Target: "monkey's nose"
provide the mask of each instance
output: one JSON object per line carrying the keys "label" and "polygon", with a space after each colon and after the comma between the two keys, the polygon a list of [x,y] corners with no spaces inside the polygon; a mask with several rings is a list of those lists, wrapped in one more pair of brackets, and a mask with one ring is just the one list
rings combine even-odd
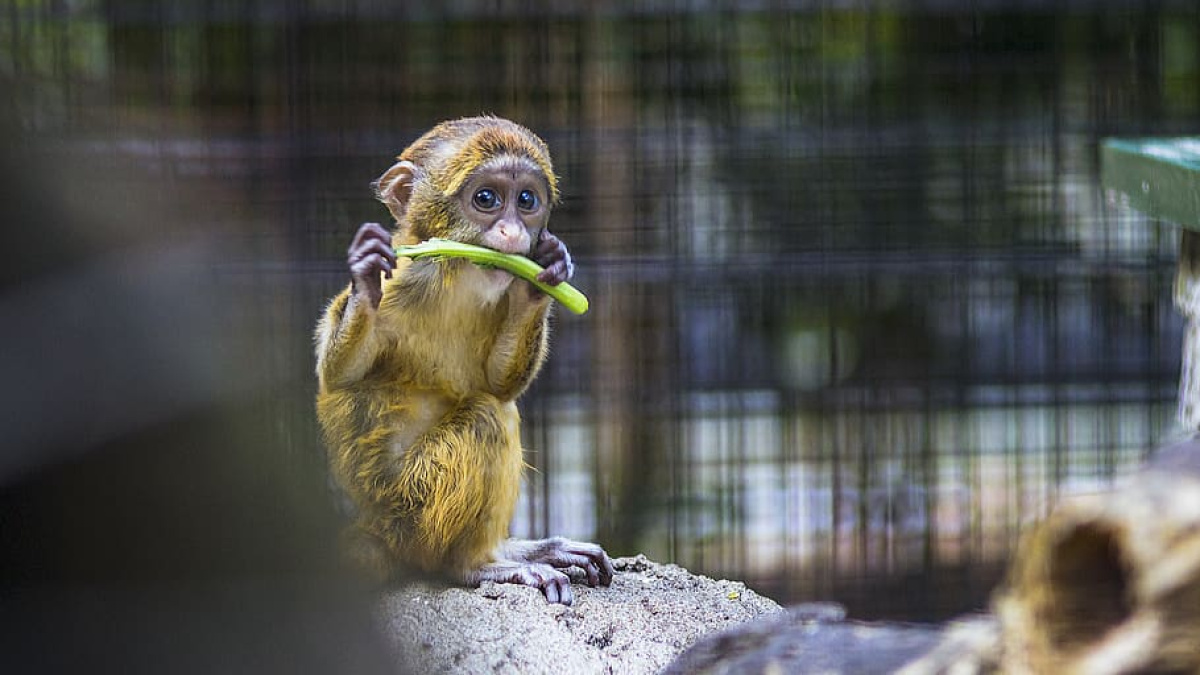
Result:
{"label": "monkey's nose", "polygon": [[525,227],[521,224],[502,219],[495,226],[496,235],[495,240],[495,248],[503,253],[518,254],[524,254],[528,247],[528,240],[523,236]]}

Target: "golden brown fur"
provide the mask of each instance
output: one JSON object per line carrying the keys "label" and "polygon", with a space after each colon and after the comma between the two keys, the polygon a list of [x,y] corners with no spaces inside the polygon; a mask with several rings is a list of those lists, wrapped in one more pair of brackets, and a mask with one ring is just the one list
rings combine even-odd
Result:
{"label": "golden brown fur", "polygon": [[[472,371],[467,364],[477,362],[505,308],[497,305],[475,321],[476,313],[453,311],[471,298],[453,297],[456,287],[451,283],[441,302],[424,302],[405,309],[393,289],[404,283],[404,264],[399,275],[384,286],[384,300],[377,312],[364,311],[360,302],[349,320],[345,314],[349,288],[333,301],[320,328],[320,389],[317,413],[324,429],[334,471],[360,510],[358,525],[371,540],[383,546],[385,558],[409,563],[427,572],[465,572],[487,562],[492,549],[507,535],[522,467],[522,451],[518,435],[519,419],[514,400],[520,388],[507,381],[502,389],[485,382],[483,369]],[[544,357],[544,339],[534,342],[535,350],[512,360],[532,378]],[[526,330],[543,334],[542,313],[535,313]],[[403,465],[393,461],[400,453],[407,453]],[[483,456],[463,456],[483,451]]]}
{"label": "golden brown fur", "polygon": [[[318,415],[329,451],[332,472],[358,509],[350,539],[355,558],[384,578],[403,568],[445,574],[466,582],[486,578],[542,585],[510,573],[525,563],[586,566],[577,555],[550,556],[544,545],[537,560],[503,553],[523,464],[516,400],[534,378],[546,357],[548,298],[524,283],[458,260],[416,262],[402,258],[380,268],[394,271],[371,291],[379,273],[361,275],[331,301],[317,329]],[[439,237],[484,244],[492,234],[463,217],[459,191],[499,161],[512,176],[535,176],[548,198],[544,213],[528,219],[542,230],[558,189],[545,144],[522,126],[493,118],[475,118],[440,124],[407,149],[377,183],[378,195],[397,219],[392,245]],[[602,582],[607,558],[597,546],[598,555]],[[514,544],[508,550],[527,553],[534,549]]]}

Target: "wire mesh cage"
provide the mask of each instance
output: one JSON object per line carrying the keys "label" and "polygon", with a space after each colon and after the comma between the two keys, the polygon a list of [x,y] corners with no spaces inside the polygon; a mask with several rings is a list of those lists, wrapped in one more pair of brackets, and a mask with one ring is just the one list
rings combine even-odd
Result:
{"label": "wire mesh cage", "polygon": [[556,317],[552,358],[522,404],[529,465],[514,535],[560,534],[601,541],[615,554],[645,553],[704,572],[746,579],[782,601],[837,597],[860,616],[937,617],[980,605],[1021,524],[1040,515],[1055,494],[1108,485],[1172,429],[1182,324],[1170,306],[1177,232],[1107,199],[1097,182],[1097,142],[1110,134],[1186,134],[1200,118],[1200,20],[1188,3],[1091,2],[1063,11],[1020,3],[712,3],[495,3],[464,0],[433,9],[378,3],[15,3],[0,21],[0,74],[11,83],[11,115],[24,135],[61,162],[100,157],[121,176],[193,197],[178,224],[238,243],[214,273],[247,297],[247,317],[273,347],[256,365],[280,383],[269,405],[273,425],[299,463],[323,461],[312,412],[312,330],[324,301],[349,280],[340,260],[357,223],[387,217],[367,187],[411,140],[440,119],[489,112],[519,120],[541,134],[551,147],[566,195],[551,224],[577,257],[579,286],[593,299],[589,315]]}

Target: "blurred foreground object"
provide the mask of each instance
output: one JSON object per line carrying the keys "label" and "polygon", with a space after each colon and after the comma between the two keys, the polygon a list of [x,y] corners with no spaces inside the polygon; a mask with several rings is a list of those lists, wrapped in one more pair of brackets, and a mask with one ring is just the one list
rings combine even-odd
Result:
{"label": "blurred foreground object", "polygon": [[1200,673],[1200,442],[1188,441],[1161,450],[1147,467],[1114,491],[1067,498],[1027,534],[993,603],[995,616],[967,616],[941,627],[847,621],[835,613],[814,614],[801,605],[785,615],[750,622],[705,640],[683,654],[667,673],[904,673],[908,675],[995,673],[1042,673],[1090,675],[1132,675],[1136,673]]}
{"label": "blurred foreground object", "polygon": [[[1009,672],[1120,673],[1151,672],[1200,673],[1200,444],[1193,440],[1160,449],[1146,468],[1113,492],[1078,496],[1064,500],[1022,543],[1005,587],[994,604],[1003,633],[1003,666]],[[1182,227],[1174,301],[1188,322],[1183,350],[1178,419],[1192,434],[1200,429],[1200,237],[1200,138],[1162,139],[1110,139],[1102,145],[1102,182],[1116,201]]]}
{"label": "blurred foreground object", "polygon": [[1077,496],[1066,500],[1023,541],[1005,589],[994,604],[1003,632],[1004,672],[1116,674],[1121,673],[1200,673],[1200,442],[1190,441],[1163,449],[1143,472],[1112,493]]}
{"label": "blurred foreground object", "polygon": [[218,673],[379,672],[385,670],[365,598],[339,574],[331,550],[336,534],[318,461],[290,454],[268,411],[293,389],[266,370],[247,367],[275,349],[254,320],[266,311],[247,285],[221,269],[233,247],[188,224],[220,216],[221,200],[205,203],[193,191],[197,180],[175,181],[116,156],[64,141],[18,135],[0,117],[0,219],[5,225],[0,257],[0,321],[5,326],[0,363],[9,384],[0,402],[0,583],[0,672]]}

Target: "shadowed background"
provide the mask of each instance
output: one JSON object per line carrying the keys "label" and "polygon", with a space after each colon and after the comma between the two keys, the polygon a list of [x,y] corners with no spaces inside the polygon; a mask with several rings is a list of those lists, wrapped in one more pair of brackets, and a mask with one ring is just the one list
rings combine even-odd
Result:
{"label": "shadowed background", "polygon": [[[41,397],[13,394],[2,480],[18,498],[111,440],[214,400],[245,415],[249,396],[257,442],[205,446],[292,500],[278,521],[244,526],[245,541],[272,553],[292,521],[323,523],[322,453],[313,414],[312,330],[326,299],[347,282],[344,251],[358,223],[387,218],[368,186],[410,141],[441,119],[489,112],[521,121],[549,142],[566,196],[550,224],[577,257],[576,283],[593,301],[584,317],[558,312],[551,361],[522,403],[529,464],[515,536],[568,535],[747,583],[782,602],[836,598],[856,616],[932,620],[982,606],[1024,521],[1039,517],[1059,492],[1104,487],[1172,431],[1182,323],[1170,305],[1178,231],[1141,218],[1098,187],[1097,142],[1106,136],[1194,134],[1200,117],[1200,15],[1190,2],[1077,2],[1061,12],[1044,3],[956,2],[640,2],[599,9],[583,3],[457,1],[436,9],[381,2],[213,2],[175,4],[11,1],[0,14],[0,68],[10,146],[31,156],[10,166],[66,212],[109,223],[64,230],[80,261],[104,251],[140,251],[155,261],[181,249],[204,252],[198,265],[157,264],[204,274],[195,292],[171,284],[182,319],[130,312],[146,339],[182,350],[133,369],[158,384],[129,383],[130,398],[113,397],[104,382],[130,356],[122,331],[97,338],[122,348],[73,350],[63,369],[96,389],[47,386]],[[11,246],[1,309],[48,318],[62,306],[36,300],[31,279],[53,279],[62,248],[48,240],[33,261]],[[2,343],[19,375],[41,382],[31,359],[39,343],[16,330]],[[233,344],[240,360],[200,363],[185,384],[170,364]],[[14,215],[4,226],[17,243],[35,218]],[[152,268],[140,290],[175,277]],[[295,545],[324,551],[327,538]],[[92,308],[113,296],[96,287]]]}

